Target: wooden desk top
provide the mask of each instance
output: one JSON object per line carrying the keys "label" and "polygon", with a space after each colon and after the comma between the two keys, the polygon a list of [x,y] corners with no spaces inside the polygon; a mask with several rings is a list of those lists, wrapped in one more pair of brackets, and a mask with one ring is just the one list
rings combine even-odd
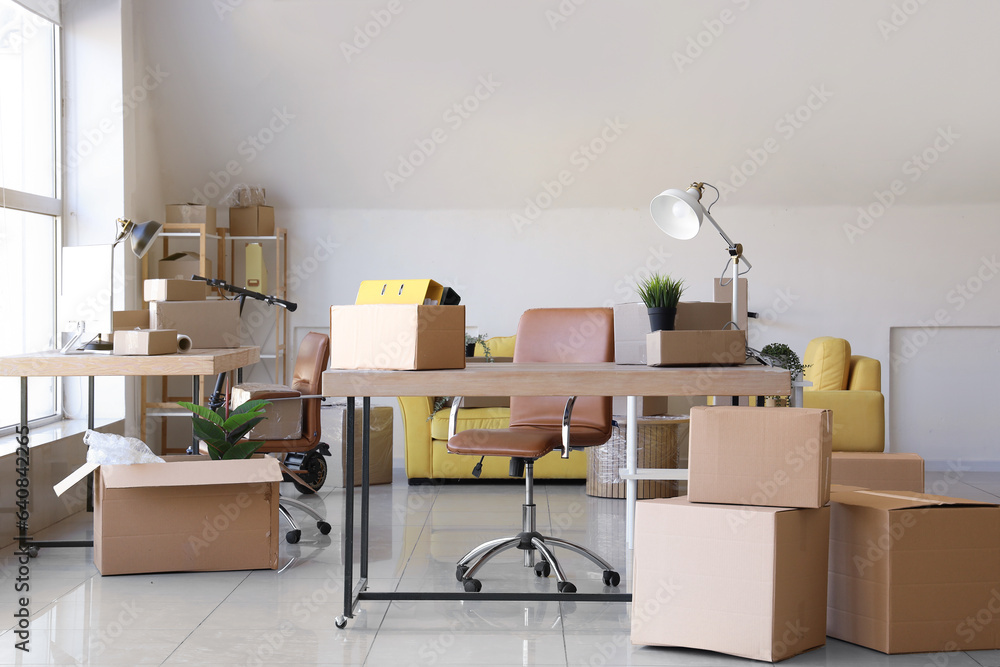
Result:
{"label": "wooden desk top", "polygon": [[573,364],[539,363],[478,363],[468,365],[465,369],[406,371],[356,370],[329,370],[323,373],[322,392],[325,396],[383,397],[404,396],[470,396],[493,395],[543,396],[630,396],[785,395],[790,394],[790,377],[787,370],[754,365],[726,367],[653,367],[641,365],[617,365],[613,363]]}
{"label": "wooden desk top", "polygon": [[199,349],[184,353],[149,356],[117,356],[106,353],[84,353],[63,355],[56,351],[49,351],[0,357],[0,376],[42,377],[51,376],[125,376],[212,375],[250,365],[260,360],[260,348],[253,346],[225,349]]}

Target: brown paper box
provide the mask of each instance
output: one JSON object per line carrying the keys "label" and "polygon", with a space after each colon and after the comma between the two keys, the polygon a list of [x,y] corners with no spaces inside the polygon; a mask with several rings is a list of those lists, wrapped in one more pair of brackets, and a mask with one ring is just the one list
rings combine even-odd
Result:
{"label": "brown paper box", "polygon": [[716,330],[676,331],[658,331],[647,334],[646,340],[647,348],[646,353],[647,365],[652,366],[728,365],[741,365],[745,363],[746,333],[740,330]]}
{"label": "brown paper box", "polygon": [[127,310],[125,311],[113,311],[112,316],[112,327],[113,331],[137,329],[149,329],[149,310]]}
{"label": "brown paper box", "polygon": [[163,329],[170,328],[190,337],[193,348],[230,348],[239,347],[241,343],[239,309],[238,300],[206,300],[204,301],[154,301],[149,303],[150,322],[151,328]]}
{"label": "brown paper box", "polygon": [[113,355],[156,355],[176,353],[178,350],[177,331],[170,329],[155,330],[146,329],[140,330],[121,330],[114,333],[113,340]]}
{"label": "brown paper box", "polygon": [[207,234],[217,234],[216,215],[216,209],[211,206],[190,204],[166,205],[166,224],[188,224],[205,226]]}
{"label": "brown paper box", "polygon": [[464,368],[465,306],[426,306],[399,304],[336,306],[331,307],[331,369],[373,369],[396,370],[441,369]]}
{"label": "brown paper box", "polygon": [[[200,267],[200,255],[196,252],[186,251],[174,253],[160,260],[157,264],[157,277],[163,279],[173,279],[190,280],[192,275],[200,275],[207,278],[213,277],[213,270],[211,260],[206,259],[204,274]],[[202,286],[202,295],[210,294],[215,290],[206,284]]]}
{"label": "brown paper box", "polygon": [[94,523],[94,564],[103,575],[185,571],[221,571],[277,568],[279,545],[278,516],[278,484],[282,479],[276,458],[260,458],[247,460],[217,461],[196,460],[146,464],[101,466],[95,484]]}
{"label": "brown paper box", "polygon": [[[393,434],[393,409],[389,406],[371,406],[370,411],[370,439],[369,443],[370,461],[369,472],[370,484],[392,484]],[[339,470],[334,469],[327,479],[335,488],[343,488],[346,484],[347,405],[343,403],[322,406],[321,413],[323,438],[331,447],[333,456],[330,461],[340,460]],[[354,486],[360,486],[362,479],[362,408],[355,407],[355,435]]]}
{"label": "brown paper box", "polygon": [[274,208],[270,206],[253,206],[241,208],[229,208],[229,235],[234,236],[273,236],[275,232]]}
{"label": "brown paper box", "polygon": [[[646,335],[651,332],[646,305],[640,302],[614,304],[615,352],[615,363],[620,364],[646,364]],[[711,302],[678,302],[675,330],[721,330],[730,318],[730,305]]]}
{"label": "brown paper box", "polygon": [[919,493],[924,492],[924,461],[919,455],[908,453],[842,452],[832,452],[831,483],[870,489],[907,491]]}
{"label": "brown paper box", "polygon": [[996,504],[909,492],[837,488],[832,494],[827,635],[886,653],[901,653],[1000,649],[1000,507]]}
{"label": "brown paper box", "polygon": [[826,576],[830,508],[802,509],[695,504],[682,497],[637,502],[636,510],[631,638],[633,644],[690,647],[766,661],[785,659],[825,644]]}
{"label": "brown paper box", "polygon": [[829,410],[798,408],[769,408],[718,406],[694,406],[690,412],[689,453],[689,498],[694,502],[809,508],[821,507],[828,502],[830,491],[831,430],[832,414]]}
{"label": "brown paper box", "polygon": [[183,279],[146,279],[144,283],[144,301],[187,301],[204,300],[206,292],[206,283],[202,282]]}

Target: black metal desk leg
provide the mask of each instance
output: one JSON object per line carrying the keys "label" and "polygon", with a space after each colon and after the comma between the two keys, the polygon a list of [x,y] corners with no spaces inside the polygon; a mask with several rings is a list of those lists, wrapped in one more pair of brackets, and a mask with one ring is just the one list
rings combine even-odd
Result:
{"label": "black metal desk leg", "polygon": [[370,452],[370,397],[363,397],[362,441],[362,485],[361,508],[361,536],[360,559],[360,580],[366,580],[368,575],[369,527],[369,495],[370,483],[369,474]]}
{"label": "black metal desk leg", "polygon": [[345,627],[348,619],[353,617],[354,596],[353,585],[353,555],[354,483],[355,397],[347,397],[346,420],[344,478],[345,488],[344,520],[342,527],[342,536],[344,567],[344,614],[335,619],[335,625],[341,629]]}
{"label": "black metal desk leg", "polygon": [[[95,427],[95,376],[88,376],[88,405],[87,428],[92,431]],[[94,473],[92,472],[87,477],[87,489],[86,512],[94,512],[93,498],[94,484]]]}
{"label": "black metal desk leg", "polygon": [[[192,375],[192,398],[191,402],[198,405],[200,401],[200,376],[196,375]],[[199,440],[193,429],[193,421],[192,424],[192,444],[187,452],[190,455],[195,455],[199,454]]]}

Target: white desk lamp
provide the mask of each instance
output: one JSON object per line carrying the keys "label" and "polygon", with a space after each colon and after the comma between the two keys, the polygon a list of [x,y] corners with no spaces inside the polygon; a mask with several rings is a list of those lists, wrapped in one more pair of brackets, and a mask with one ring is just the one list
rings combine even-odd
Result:
{"label": "white desk lamp", "polygon": [[[731,258],[733,294],[732,298],[731,323],[735,329],[739,329],[739,289],[740,263],[741,257],[746,266],[745,273],[753,267],[743,255],[742,245],[733,242],[708,212],[719,199],[718,189],[707,183],[697,182],[690,185],[688,190],[668,189],[653,198],[650,205],[650,212],[657,226],[669,236],[682,240],[692,239],[700,230],[703,220],[707,218],[728,244]],[[716,200],[706,209],[700,200],[706,185],[717,192]]]}

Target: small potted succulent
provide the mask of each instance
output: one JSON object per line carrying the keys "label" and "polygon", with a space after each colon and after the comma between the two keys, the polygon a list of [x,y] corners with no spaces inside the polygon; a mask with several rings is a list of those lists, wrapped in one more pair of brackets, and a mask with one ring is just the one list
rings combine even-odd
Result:
{"label": "small potted succulent", "polygon": [[677,305],[685,288],[682,279],[673,280],[670,276],[654,273],[638,284],[637,291],[642,301],[646,305],[650,321],[651,331],[670,330],[674,329]]}

